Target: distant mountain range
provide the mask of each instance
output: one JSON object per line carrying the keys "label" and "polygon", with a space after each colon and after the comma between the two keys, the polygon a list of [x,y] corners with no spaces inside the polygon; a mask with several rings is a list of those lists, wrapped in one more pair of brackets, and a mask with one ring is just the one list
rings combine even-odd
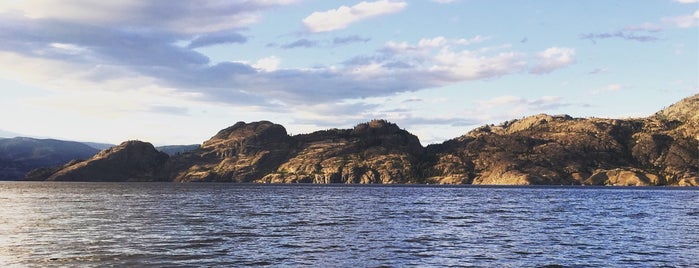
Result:
{"label": "distant mountain range", "polygon": [[[61,166],[72,160],[82,160],[90,158],[102,150],[116,146],[111,144],[84,142],[67,141],[52,139],[42,139],[23,137],[15,137],[13,138],[0,138],[0,180],[16,180],[24,178],[27,172],[37,168],[46,167]],[[174,155],[195,149],[200,145],[175,145],[158,147],[156,148],[168,154]]]}
{"label": "distant mountain range", "polygon": [[91,157],[99,151],[99,150],[82,143],[49,139],[39,139],[20,137],[14,138],[0,139],[0,178],[7,180],[14,180],[22,178],[29,171],[36,168],[48,166],[62,165],[74,159],[86,159]]}
{"label": "distant mountain range", "polygon": [[699,186],[699,94],[685,99],[647,118],[629,119],[575,118],[565,115],[554,116],[542,114],[478,128],[460,137],[439,144],[423,147],[416,136],[385,120],[373,120],[350,129],[329,129],[308,134],[289,136],[283,126],[266,121],[249,123],[241,122],[222,130],[194,150],[167,155],[146,142],[128,141],[99,153],[84,161],[74,161],[63,166],[34,170],[25,178],[32,180],[77,181],[145,181],[271,183],[397,183],[547,185],[661,185]]}

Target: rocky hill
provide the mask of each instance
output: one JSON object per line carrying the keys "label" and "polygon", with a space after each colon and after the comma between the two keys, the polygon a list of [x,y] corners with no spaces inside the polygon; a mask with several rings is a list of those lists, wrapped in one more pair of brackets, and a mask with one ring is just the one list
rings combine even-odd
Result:
{"label": "rocky hill", "polygon": [[161,177],[180,182],[207,181],[230,182],[251,182],[262,177],[275,170],[283,161],[287,159],[294,145],[294,141],[287,133],[283,126],[266,121],[247,123],[239,122],[232,126],[220,131],[210,139],[204,142],[200,148],[172,157],[160,174]]}
{"label": "rocky hill", "polygon": [[40,139],[21,137],[0,139],[0,180],[15,180],[23,178],[28,171],[36,168],[50,166],[62,165],[74,159],[83,159],[91,157],[99,151],[82,143],[49,139]]}
{"label": "rocky hill", "polygon": [[222,130],[195,150],[168,157],[141,143],[129,142],[101,153],[87,161],[71,163],[59,169],[33,173],[35,179],[68,180],[160,180],[184,182],[207,181],[255,183],[408,183],[528,185],[533,184],[575,185],[699,185],[699,105],[699,94],[679,102],[647,118],[631,119],[572,118],[566,115],[555,116],[542,114],[481,127],[453,140],[423,148],[415,136],[393,124],[383,120],[376,120],[358,125],[352,129],[332,129],[290,137],[283,126],[266,121],[247,123],[241,122]]}
{"label": "rocky hill", "polygon": [[396,125],[383,120],[374,120],[370,122],[358,125],[352,129],[340,130],[336,129],[311,133],[294,137],[295,144],[288,157],[272,172],[259,179],[254,182],[277,183],[295,183],[299,182],[316,183],[412,183],[421,182],[418,171],[419,162],[423,149],[417,137],[400,128]]}
{"label": "rocky hill", "polygon": [[102,151],[87,160],[81,161],[73,161],[61,167],[37,169],[28,173],[25,180],[72,181],[152,181],[158,179],[157,173],[162,167],[168,159],[168,155],[158,151],[149,143],[138,141],[128,141],[116,146]]}
{"label": "rocky hill", "polygon": [[695,95],[663,110],[648,118],[623,120],[591,118],[583,119],[564,116],[537,115],[505,122],[497,126],[485,126],[472,131],[461,137],[428,148],[430,159],[426,165],[425,174],[427,182],[442,183],[504,184],[607,185],[699,185],[699,144],[697,112],[699,108],[699,95]]}

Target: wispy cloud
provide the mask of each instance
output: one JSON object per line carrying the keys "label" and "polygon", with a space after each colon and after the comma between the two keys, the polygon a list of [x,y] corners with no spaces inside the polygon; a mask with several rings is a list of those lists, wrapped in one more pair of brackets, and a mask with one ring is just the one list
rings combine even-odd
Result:
{"label": "wispy cloud", "polygon": [[333,40],[333,44],[338,45],[342,45],[354,43],[363,43],[367,42],[371,40],[371,38],[365,38],[358,35],[349,35],[351,36],[341,37],[335,37]]}
{"label": "wispy cloud", "polygon": [[154,105],[149,107],[148,106],[147,112],[152,113],[160,113],[167,114],[171,115],[184,116],[189,114],[189,109],[185,107],[181,107],[165,105]]}
{"label": "wispy cloud", "polygon": [[595,68],[595,69],[587,73],[591,75],[602,74],[608,73],[610,71],[606,68]]}
{"label": "wispy cloud", "polygon": [[[689,28],[699,26],[699,10],[698,10],[692,14],[673,17],[666,17],[661,19],[659,24],[651,23],[645,23],[638,25],[632,25],[616,31],[610,32],[580,34],[578,38],[590,40],[595,44],[598,40],[605,39],[611,39],[613,38],[639,42],[654,42],[660,40],[659,34],[664,31],[663,27]],[[680,3],[696,3],[695,0],[679,0]]]}
{"label": "wispy cloud", "polygon": [[604,39],[617,38],[631,41],[644,42],[651,42],[659,40],[657,36],[648,33],[652,33],[657,32],[657,31],[650,32],[645,34],[638,34],[633,31],[628,30],[620,30],[615,32],[595,33],[582,34],[578,37],[581,39],[587,39],[595,43],[600,39]]}
{"label": "wispy cloud", "polygon": [[540,74],[549,73],[555,70],[569,65],[575,62],[575,50],[571,48],[559,47],[551,47],[537,54],[537,62],[535,66],[529,72],[536,74]]}
{"label": "wispy cloud", "polygon": [[342,29],[355,22],[377,16],[399,12],[407,6],[407,3],[403,1],[379,0],[380,1],[368,2],[364,1],[350,7],[346,6],[342,6],[338,8],[320,12],[314,12],[303,20],[304,24],[310,32],[324,32]]}
{"label": "wispy cloud", "polygon": [[310,48],[318,46],[320,44],[316,41],[311,40],[303,38],[305,39],[300,39],[290,43],[282,45],[281,48],[289,49],[302,47],[300,48]]}
{"label": "wispy cloud", "polygon": [[217,32],[218,33],[205,34],[197,37],[193,40],[190,43],[187,47],[191,49],[209,46],[214,45],[226,44],[231,43],[245,43],[248,38],[236,32],[227,31]]}

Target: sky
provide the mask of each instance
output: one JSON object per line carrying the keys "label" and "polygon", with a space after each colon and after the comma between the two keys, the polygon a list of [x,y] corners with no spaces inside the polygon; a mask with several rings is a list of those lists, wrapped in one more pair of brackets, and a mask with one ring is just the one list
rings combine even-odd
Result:
{"label": "sky", "polygon": [[620,118],[648,116],[686,97],[699,93],[699,3],[695,0],[598,0],[572,1],[466,0],[372,1],[270,0],[246,1],[195,0],[189,1],[147,0],[100,1],[94,0],[5,0],[0,2],[0,131],[71,140],[115,143],[136,139],[159,144],[199,144],[233,123],[267,120],[284,125],[291,135],[331,128],[348,128],[373,119],[385,119],[418,136],[425,145],[461,136],[476,127],[542,113],[589,117]]}

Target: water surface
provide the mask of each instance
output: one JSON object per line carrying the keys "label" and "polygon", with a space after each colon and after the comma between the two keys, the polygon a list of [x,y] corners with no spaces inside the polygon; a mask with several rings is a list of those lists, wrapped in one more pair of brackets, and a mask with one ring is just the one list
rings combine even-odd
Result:
{"label": "water surface", "polygon": [[407,266],[538,267],[548,265],[574,267],[699,267],[699,190],[687,188],[519,187],[343,186],[311,185],[271,185],[139,183],[80,183],[0,182],[0,263],[3,267],[100,266],[165,266],[169,267],[218,266],[403,267]]}

